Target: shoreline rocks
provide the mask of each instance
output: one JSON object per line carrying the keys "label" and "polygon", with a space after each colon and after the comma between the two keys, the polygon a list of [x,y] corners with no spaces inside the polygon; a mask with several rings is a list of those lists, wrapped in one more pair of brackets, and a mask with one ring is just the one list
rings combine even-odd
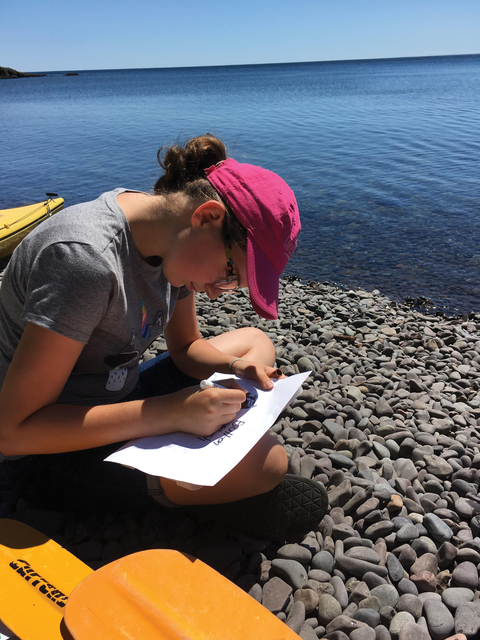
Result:
{"label": "shoreline rocks", "polygon": [[[295,544],[259,539],[213,523],[200,523],[180,509],[168,511],[153,507],[148,513],[103,514],[43,512],[28,504],[7,483],[0,484],[0,516],[21,519],[44,531],[95,568],[124,554],[146,548],[171,547],[203,559],[243,588],[306,640],[325,637],[358,640],[436,640],[476,638],[480,632],[480,493],[480,314],[451,318],[430,316],[402,307],[377,292],[343,290],[324,283],[304,283],[291,277],[282,281],[278,321],[267,321],[255,316],[244,293],[211,301],[202,295],[197,308],[201,333],[205,338],[242,326],[258,326],[275,342],[278,365],[287,376],[308,369],[311,373],[298,397],[282,412],[271,430],[288,451],[290,472],[325,483],[331,509],[317,529]],[[157,340],[145,356],[146,360],[166,350],[165,341]]]}
{"label": "shoreline rocks", "polygon": [[45,77],[47,74],[38,74],[26,72],[20,72],[14,69],[7,67],[0,67],[0,79],[12,79],[30,77]]}

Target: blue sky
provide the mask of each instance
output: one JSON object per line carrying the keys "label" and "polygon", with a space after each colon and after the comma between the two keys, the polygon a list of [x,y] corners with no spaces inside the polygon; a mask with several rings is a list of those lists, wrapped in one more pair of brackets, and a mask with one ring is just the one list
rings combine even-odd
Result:
{"label": "blue sky", "polygon": [[175,0],[168,2],[161,0],[10,0],[2,4],[0,31],[0,65],[27,71],[71,70],[212,65],[359,59],[480,53],[480,0],[241,0]]}

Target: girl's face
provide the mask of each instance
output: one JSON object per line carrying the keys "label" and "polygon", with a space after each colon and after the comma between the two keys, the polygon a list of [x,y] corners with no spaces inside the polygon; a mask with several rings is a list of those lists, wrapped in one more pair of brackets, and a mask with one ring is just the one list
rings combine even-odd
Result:
{"label": "girl's face", "polygon": [[[186,286],[190,291],[205,292],[212,300],[217,298],[225,292],[212,286],[214,282],[227,279],[229,275],[226,251],[226,247],[222,238],[221,230],[223,222],[223,215],[217,218],[205,216],[196,218],[194,213],[192,226],[182,232],[178,237],[175,244],[164,258],[163,265],[164,276],[175,287]],[[247,287],[246,272],[246,260],[245,253],[236,245],[232,245],[233,258],[239,286]]]}

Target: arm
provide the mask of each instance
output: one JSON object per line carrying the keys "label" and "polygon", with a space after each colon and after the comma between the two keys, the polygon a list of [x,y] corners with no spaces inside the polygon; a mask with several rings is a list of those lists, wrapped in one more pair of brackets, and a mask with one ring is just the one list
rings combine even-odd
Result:
{"label": "arm", "polygon": [[238,389],[227,390],[211,389],[199,392],[197,386],[166,396],[110,405],[87,407],[60,404],[56,402],[83,348],[83,344],[33,324],[29,323],[18,346],[0,393],[0,451],[5,455],[24,455],[38,453],[53,453],[91,448],[139,437],[182,431],[209,436],[222,424],[233,419],[246,395]]}
{"label": "arm", "polygon": [[227,373],[230,362],[238,356],[220,351],[201,336],[198,326],[196,316],[194,294],[180,300],[176,303],[173,315],[166,327],[164,333],[170,355],[177,366],[183,373],[199,379],[207,378],[215,372]]}
{"label": "arm", "polygon": [[272,389],[273,385],[271,378],[284,377],[277,369],[264,363],[272,363],[275,359],[275,349],[272,343],[261,331],[254,329],[243,329],[226,333],[208,340],[202,338],[197,325],[194,296],[190,296],[177,302],[173,315],[164,332],[171,357],[182,372],[197,378],[206,378],[215,372],[228,373],[230,363],[237,358],[242,358],[234,363],[233,373],[259,382],[264,389]]}

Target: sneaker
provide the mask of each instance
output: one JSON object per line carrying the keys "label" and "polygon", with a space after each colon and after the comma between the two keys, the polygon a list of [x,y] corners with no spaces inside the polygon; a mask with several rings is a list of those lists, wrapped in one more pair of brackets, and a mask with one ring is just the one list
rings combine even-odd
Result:
{"label": "sneaker", "polygon": [[295,475],[287,474],[278,486],[267,493],[227,504],[209,505],[195,507],[195,511],[199,516],[203,511],[203,516],[216,520],[258,537],[273,540],[290,540],[303,537],[318,526],[328,512],[328,500],[326,490],[321,483]]}

